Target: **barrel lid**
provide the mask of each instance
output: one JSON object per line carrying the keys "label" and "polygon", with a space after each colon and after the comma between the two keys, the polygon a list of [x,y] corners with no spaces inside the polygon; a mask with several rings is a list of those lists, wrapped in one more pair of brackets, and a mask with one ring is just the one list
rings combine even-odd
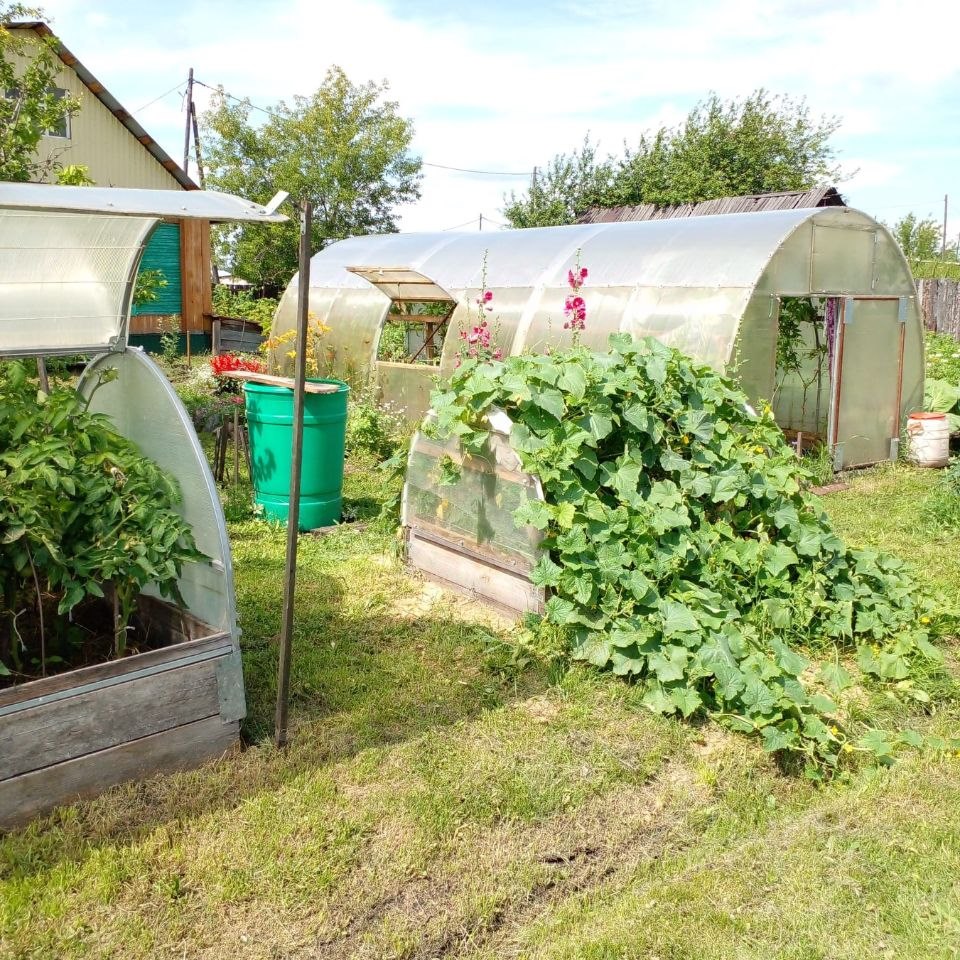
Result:
{"label": "barrel lid", "polygon": [[941,420],[946,419],[946,413],[940,412],[915,412],[910,414],[908,419],[913,420]]}

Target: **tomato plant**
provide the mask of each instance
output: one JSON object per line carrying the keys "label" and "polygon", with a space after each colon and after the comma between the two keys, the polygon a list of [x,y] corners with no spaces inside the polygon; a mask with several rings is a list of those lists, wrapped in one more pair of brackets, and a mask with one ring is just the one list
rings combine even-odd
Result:
{"label": "tomato plant", "polygon": [[154,582],[163,596],[182,603],[177,583],[185,563],[207,561],[196,546],[190,528],[175,509],[180,497],[175,481],[116,432],[106,416],[89,412],[87,400],[71,387],[55,387],[47,394],[39,390],[22,363],[10,362],[0,377],[0,585],[0,670],[21,672],[28,649],[21,618],[35,611],[39,622],[39,660],[41,672],[47,667],[47,635],[53,626],[44,616],[65,619],[86,597],[102,597],[108,584],[115,595],[116,613],[112,641],[115,656],[126,653],[128,627],[140,590]]}

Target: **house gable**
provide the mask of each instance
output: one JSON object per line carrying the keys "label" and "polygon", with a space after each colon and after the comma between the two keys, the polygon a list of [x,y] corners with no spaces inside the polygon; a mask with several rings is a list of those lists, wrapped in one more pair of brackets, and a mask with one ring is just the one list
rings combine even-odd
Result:
{"label": "house gable", "polygon": [[11,24],[8,30],[33,33],[39,38],[57,39],[57,52],[63,66],[55,82],[57,86],[82,99],[81,109],[71,118],[69,139],[45,135],[37,149],[41,160],[53,158],[61,165],[82,165],[88,168],[90,176],[98,186],[191,190],[199,188],[80,61],[56,37],[46,24],[39,22]]}

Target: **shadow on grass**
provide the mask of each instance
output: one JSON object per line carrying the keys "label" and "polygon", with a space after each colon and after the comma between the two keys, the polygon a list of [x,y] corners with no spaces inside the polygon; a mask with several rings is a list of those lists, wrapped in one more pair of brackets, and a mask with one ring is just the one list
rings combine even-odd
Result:
{"label": "shadow on grass", "polygon": [[[188,822],[212,816],[300,777],[319,774],[323,766],[352,757],[361,751],[388,746],[467,719],[545,688],[549,679],[535,668],[514,674],[499,667],[490,651],[491,636],[483,625],[454,616],[449,599],[439,598],[437,609],[418,610],[425,584],[388,563],[382,573],[354,569],[376,560],[377,538],[344,532],[303,546],[293,646],[290,698],[291,743],[280,752],[272,745],[283,561],[272,541],[258,557],[240,558],[238,584],[248,715],[242,729],[246,747],[198,770],[122,785],[97,798],[58,811],[0,839],[0,879],[31,876],[66,862],[82,862],[101,847],[143,840],[159,829],[172,838]],[[400,591],[406,591],[399,612],[387,602]]]}

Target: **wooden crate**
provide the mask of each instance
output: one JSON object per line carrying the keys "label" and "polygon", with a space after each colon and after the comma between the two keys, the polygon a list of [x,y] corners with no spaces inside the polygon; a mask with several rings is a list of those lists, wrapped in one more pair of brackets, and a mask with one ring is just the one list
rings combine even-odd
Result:
{"label": "wooden crate", "polygon": [[164,601],[143,597],[139,613],[151,630],[163,630],[169,642],[162,648],[0,690],[0,829],[9,829],[59,805],[96,794],[119,782],[189,768],[223,755],[239,738],[239,722],[245,711],[241,663],[236,645],[229,634],[217,631]]}

